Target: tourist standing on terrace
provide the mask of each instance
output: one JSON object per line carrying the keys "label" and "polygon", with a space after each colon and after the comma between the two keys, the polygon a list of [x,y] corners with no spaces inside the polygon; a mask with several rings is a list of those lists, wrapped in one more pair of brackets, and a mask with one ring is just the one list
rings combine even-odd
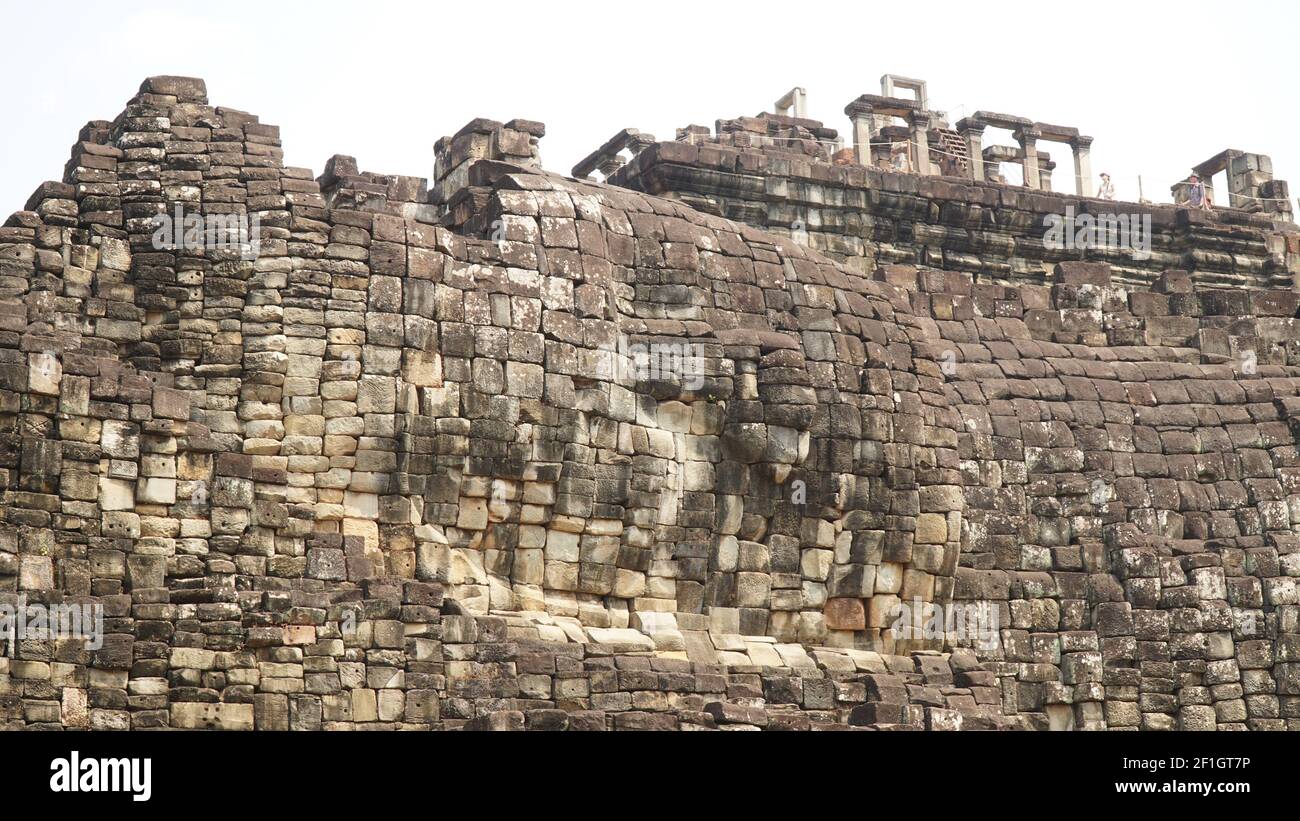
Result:
{"label": "tourist standing on terrace", "polygon": [[1211,210],[1212,206],[1206,187],[1197,174],[1193,174],[1189,177],[1188,204],[1190,207],[1202,210]]}
{"label": "tourist standing on terrace", "polygon": [[1115,200],[1115,186],[1111,180],[1110,175],[1105,172],[1100,175],[1102,182],[1100,186],[1098,195],[1101,199],[1111,201]]}

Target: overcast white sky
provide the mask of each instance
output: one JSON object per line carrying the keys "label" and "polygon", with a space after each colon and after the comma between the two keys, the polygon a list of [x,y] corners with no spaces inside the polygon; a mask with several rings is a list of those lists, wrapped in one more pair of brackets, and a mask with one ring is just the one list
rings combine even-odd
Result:
{"label": "overcast white sky", "polygon": [[[622,127],[635,127],[670,140],[676,127],[770,110],[772,101],[796,84],[809,92],[809,114],[850,136],[844,105],[861,93],[877,93],[884,72],[927,79],[932,106],[958,117],[981,108],[1079,128],[1094,137],[1093,171],[1110,171],[1123,199],[1134,199],[1140,173],[1149,198],[1167,202],[1171,183],[1186,176],[1191,166],[1228,147],[1272,155],[1277,176],[1300,188],[1300,109],[1293,94],[1300,71],[1292,45],[1300,31],[1300,3],[1287,2],[1020,2],[741,2],[654,0],[647,2],[319,2],[40,2],[3,0],[0,103],[0,218],[19,208],[40,181],[59,178],[80,126],[90,119],[113,119],[147,75],[176,74],[204,77],[212,104],[247,110],[282,128],[287,164],[320,169],[332,153],[354,154],[365,171],[431,176],[433,143],[474,117],[539,119],[548,125],[541,153],[547,169],[564,172]],[[1073,190],[1068,147],[1047,145],[1059,163],[1054,188]]]}

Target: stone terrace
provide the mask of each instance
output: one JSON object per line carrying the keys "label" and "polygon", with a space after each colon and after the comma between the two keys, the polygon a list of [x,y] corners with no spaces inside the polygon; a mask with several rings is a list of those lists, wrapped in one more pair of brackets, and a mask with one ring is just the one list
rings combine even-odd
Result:
{"label": "stone terrace", "polygon": [[[1288,183],[1273,179],[1269,157],[1230,149],[1193,168],[1208,182],[1217,171],[1227,171],[1228,187],[1213,212],[1186,208],[1186,184],[1172,186],[1177,206],[1096,199],[1092,186],[1089,151],[1093,140],[1073,129],[980,110],[949,128],[943,113],[927,110],[924,82],[885,75],[881,95],[863,95],[845,108],[853,123],[854,145],[846,148],[835,130],[790,110],[717,121],[714,129],[694,125],[679,129],[674,141],[662,141],[627,128],[573,169],[582,178],[599,169],[609,183],[681,201],[697,209],[789,237],[868,275],[882,264],[914,264],[924,269],[966,272],[979,281],[1014,285],[1051,283],[1055,264],[1084,258],[1079,250],[1046,243],[1048,218],[1072,213],[1088,219],[1119,216],[1151,219],[1148,254],[1136,257],[1126,246],[1089,248],[1086,259],[1111,264],[1115,283],[1147,290],[1166,269],[1188,270],[1197,284],[1223,288],[1293,288],[1300,270],[1300,231],[1293,221]],[[1052,193],[1050,156],[1039,147],[1039,139],[1067,142],[1075,155],[1073,194]],[[984,131],[989,126],[1013,129],[1016,147],[984,146]],[[1022,167],[1026,185],[1008,185],[997,171],[1003,161]],[[920,89],[916,100],[892,96],[903,85]]]}
{"label": "stone terrace", "polygon": [[[46,183],[0,230],[0,601],[102,605],[105,641],[21,638],[0,658],[0,720],[6,727],[561,729],[1300,729],[1300,463],[1292,420],[1300,411],[1300,357],[1293,290],[1206,289],[1184,270],[1161,271],[1148,291],[1119,286],[1107,264],[1060,261],[1044,284],[987,284],[962,271],[841,264],[796,242],[659,197],[546,173],[539,165],[540,122],[477,120],[438,144],[435,181],[362,172],[350,157],[333,157],[322,176],[282,166],[278,130],[241,111],[209,106],[202,80],[151,77],[116,120],[88,123],[60,182]],[[256,215],[261,229],[255,255],[229,249],[157,247],[152,217],[177,207],[202,215]],[[996,642],[900,634],[895,614],[912,603],[992,608]],[[649,347],[680,352],[674,369],[646,373],[634,360]]]}

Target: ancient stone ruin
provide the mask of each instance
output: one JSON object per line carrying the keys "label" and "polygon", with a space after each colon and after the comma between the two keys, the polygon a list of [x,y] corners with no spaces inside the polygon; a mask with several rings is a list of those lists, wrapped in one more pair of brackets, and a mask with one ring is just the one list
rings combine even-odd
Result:
{"label": "ancient stone ruin", "polygon": [[[1090,199],[1089,139],[1076,130],[981,111],[950,127],[918,80],[886,76],[881,92],[849,103],[854,145],[807,115],[807,93],[795,88],[769,113],[683,129],[669,142],[626,127],[564,177],[541,168],[541,122],[476,120],[436,144],[433,180],[361,171],[353,158],[335,155],[321,173],[283,166],[278,129],[245,112],[210,105],[200,79],[150,77],[116,120],[87,123],[59,182],[47,182],[0,229],[0,610],[99,614],[98,630],[68,636],[12,627],[0,639],[0,723],[3,727],[294,729],[1300,729],[1300,296],[1300,231],[1266,157],[1229,150],[1200,169],[1229,171],[1232,200],[1206,210]],[[1048,216],[1118,214],[1150,217],[1149,254],[1116,247],[1059,248],[1045,239]],[[1048,139],[1073,147],[1076,193],[1052,194]],[[982,146],[987,125],[1015,127],[1018,146]],[[997,181],[1002,162],[1022,163],[1025,186]]]}

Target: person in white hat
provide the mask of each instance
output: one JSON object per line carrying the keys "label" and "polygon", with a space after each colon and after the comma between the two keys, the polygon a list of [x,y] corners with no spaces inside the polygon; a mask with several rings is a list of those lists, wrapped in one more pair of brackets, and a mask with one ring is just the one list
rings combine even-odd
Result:
{"label": "person in white hat", "polygon": [[1115,200],[1115,187],[1108,173],[1102,173],[1100,176],[1102,181],[1099,190],[1098,197],[1104,200]]}
{"label": "person in white hat", "polygon": [[1212,210],[1212,203],[1207,189],[1205,185],[1197,174],[1193,173],[1189,178],[1188,197],[1188,204],[1191,208],[1203,210]]}

